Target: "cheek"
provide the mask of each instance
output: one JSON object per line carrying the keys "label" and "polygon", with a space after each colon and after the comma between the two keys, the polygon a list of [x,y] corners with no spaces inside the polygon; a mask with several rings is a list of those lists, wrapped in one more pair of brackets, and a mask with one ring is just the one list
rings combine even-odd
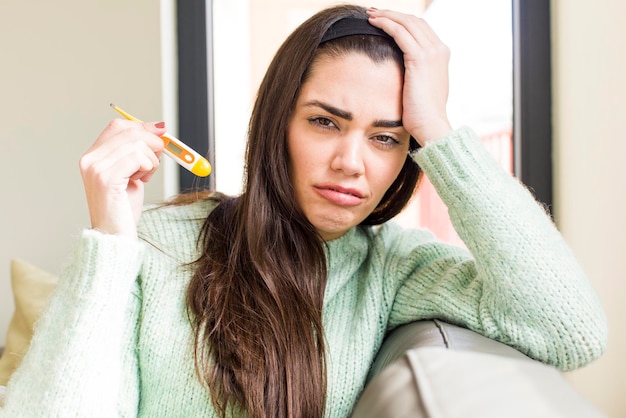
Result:
{"label": "cheek", "polygon": [[388,160],[381,164],[379,164],[378,169],[372,178],[374,182],[376,182],[378,188],[383,190],[383,195],[393,183],[401,172],[403,167],[406,160],[406,155],[398,155],[391,161]]}
{"label": "cheek", "polygon": [[292,180],[294,175],[301,177],[305,176],[309,173],[319,171],[320,167],[328,163],[329,150],[323,141],[319,141],[306,130],[298,126],[288,129],[287,146],[288,154],[290,165],[290,171],[292,174]]}

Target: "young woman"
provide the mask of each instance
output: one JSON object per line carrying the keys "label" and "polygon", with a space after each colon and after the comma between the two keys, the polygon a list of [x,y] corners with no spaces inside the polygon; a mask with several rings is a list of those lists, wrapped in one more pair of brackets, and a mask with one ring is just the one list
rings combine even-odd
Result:
{"label": "young woman", "polygon": [[[93,226],[81,236],[75,257],[39,325],[30,350],[9,385],[2,416],[117,416],[168,417],[212,416],[295,417],[348,416],[364,385],[368,369],[387,331],[403,323],[426,318],[442,318],[513,346],[536,359],[567,370],[583,366],[602,354],[606,339],[606,320],[588,280],[547,215],[522,185],[498,167],[468,128],[452,130],[446,116],[448,50],[422,19],[395,12],[341,5],[320,12],[298,27],[276,54],[261,85],[249,127],[245,189],[240,197],[191,198],[141,213],[144,184],[157,169],[163,145],[158,136],[166,131],[163,123],[140,123],[116,120],[107,127],[80,161]],[[445,245],[423,230],[404,230],[388,221],[405,206],[423,169],[447,205],[454,224],[470,251]]]}

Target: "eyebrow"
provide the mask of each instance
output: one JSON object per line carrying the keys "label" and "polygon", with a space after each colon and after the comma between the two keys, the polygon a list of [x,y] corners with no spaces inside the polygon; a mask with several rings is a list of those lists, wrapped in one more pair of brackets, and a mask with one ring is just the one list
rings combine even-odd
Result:
{"label": "eyebrow", "polygon": [[[338,117],[349,121],[353,120],[353,115],[351,112],[343,110],[329,104],[322,102],[318,100],[312,100],[304,104],[305,107],[317,107],[321,108],[327,112]],[[386,120],[378,119],[373,122],[373,127],[393,128],[398,127],[402,127],[403,125],[401,120]]]}

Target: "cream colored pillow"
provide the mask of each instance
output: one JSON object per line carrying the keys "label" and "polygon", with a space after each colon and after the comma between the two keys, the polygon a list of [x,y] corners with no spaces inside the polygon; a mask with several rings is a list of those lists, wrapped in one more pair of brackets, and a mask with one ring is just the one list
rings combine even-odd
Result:
{"label": "cream colored pillow", "polygon": [[6,346],[0,360],[0,386],[5,386],[14,370],[18,367],[29,346],[33,331],[34,324],[47,304],[50,295],[57,283],[57,277],[22,260],[14,259],[11,263],[11,280],[15,305],[15,310],[9,325]]}

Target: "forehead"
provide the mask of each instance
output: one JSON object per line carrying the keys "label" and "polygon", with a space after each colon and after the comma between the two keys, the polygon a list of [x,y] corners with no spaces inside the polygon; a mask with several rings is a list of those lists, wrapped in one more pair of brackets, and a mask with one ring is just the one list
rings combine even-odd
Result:
{"label": "forehead", "polygon": [[360,65],[358,68],[352,68],[356,74],[362,66],[394,66],[399,70],[403,70],[401,63],[395,60],[391,55],[385,58],[379,57],[375,59],[371,57],[363,51],[355,50],[347,50],[319,49],[315,55],[306,73],[304,81],[305,83],[312,77],[314,72],[319,72],[320,68],[329,67],[341,67],[344,63]]}
{"label": "forehead", "polygon": [[311,65],[308,76],[301,88],[297,103],[299,105],[311,100],[323,100],[348,111],[365,110],[370,110],[384,113],[393,118],[399,118],[401,111],[403,79],[403,74],[398,64],[392,59],[376,62],[369,58],[366,54],[358,52],[351,52],[336,56],[325,54],[320,54]]}

